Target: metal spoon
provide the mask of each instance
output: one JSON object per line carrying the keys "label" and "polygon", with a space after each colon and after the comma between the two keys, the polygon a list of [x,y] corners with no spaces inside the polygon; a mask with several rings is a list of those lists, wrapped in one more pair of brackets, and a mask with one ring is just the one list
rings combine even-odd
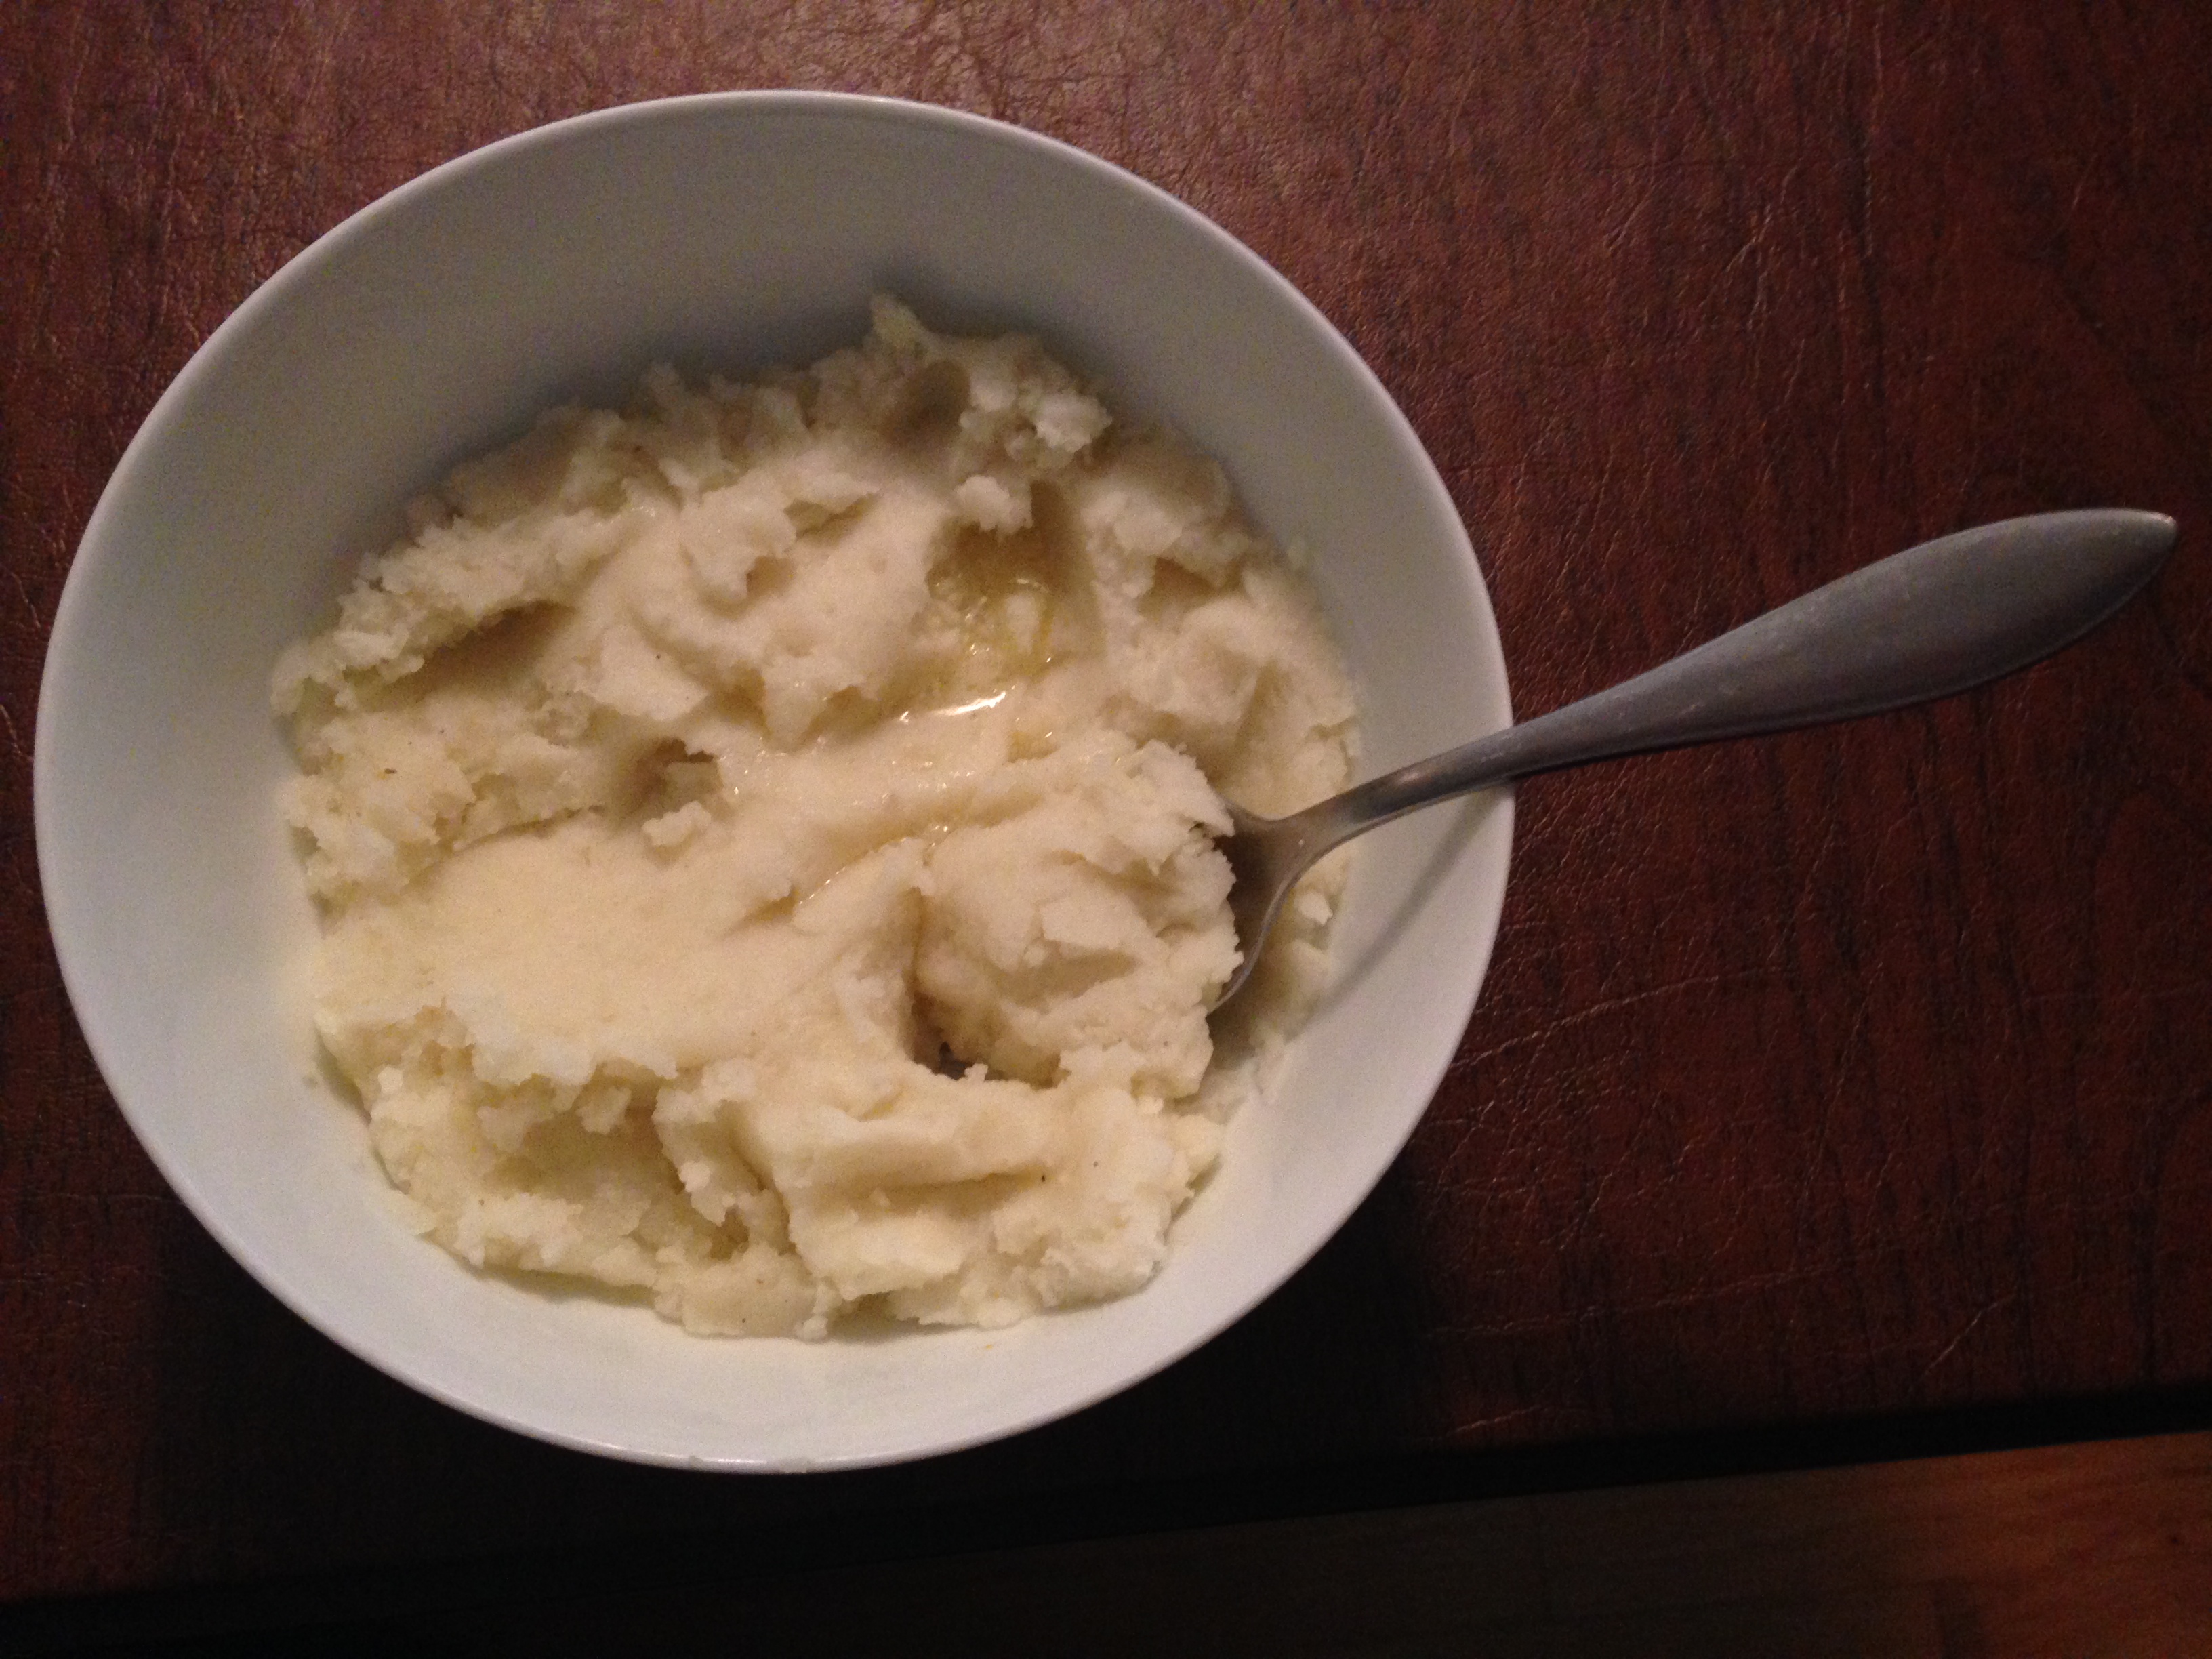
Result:
{"label": "metal spoon", "polygon": [[2069,643],[2114,613],[2160,570],[2176,538],[2174,520],[2147,511],[2107,509],[2045,514],[1985,525],[1921,544],[1839,579],[1644,674],[1553,712],[1383,775],[1282,819],[1262,819],[1231,806],[1234,833],[1219,843],[1235,874],[1231,904],[1243,961],[1214,1003],[1218,1009],[1244,986],[1291,886],[1316,860],[1349,838],[1427,805],[1524,776],[1613,757],[1839,720],[1949,696],[2029,665]]}

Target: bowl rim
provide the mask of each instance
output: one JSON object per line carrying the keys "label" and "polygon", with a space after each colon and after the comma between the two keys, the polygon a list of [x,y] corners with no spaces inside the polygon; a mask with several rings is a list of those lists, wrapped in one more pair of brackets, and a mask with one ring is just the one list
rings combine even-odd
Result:
{"label": "bowl rim", "polygon": [[[1326,315],[1289,279],[1220,224],[1157,184],[1076,145],[1008,122],[939,105],[881,94],[798,88],[696,93],[610,106],[519,131],[448,158],[355,210],[265,276],[204,339],[150,408],[117,461],[76,543],[47,638],[33,732],[33,820],[36,863],[51,939],[70,1009],[109,1095],[146,1154],[191,1214],[260,1286],[321,1334],[380,1372],[477,1419],[567,1449],[653,1466],[736,1474],[793,1468],[769,1458],[693,1454],[636,1444],[535,1421],[471,1396],[413,1364],[374,1351],[282,1266],[248,1244],[149,1125],[148,1109],[116,1088],[106,1026],[84,961],[64,932],[74,895],[55,869],[64,827],[57,818],[57,689],[93,646],[83,621],[91,569],[123,556],[109,541],[108,525],[202,378],[212,375],[234,340],[354,244],[416,201],[522,154],[556,148],[622,127],[741,112],[763,117],[831,118],[934,129],[1080,169],[1193,228],[1285,302],[1360,386],[1455,526],[1487,648],[1497,662],[1497,696],[1509,723],[1511,696],[1493,605],[1466,526],[1430,454],[1389,389]],[[1312,1260],[1374,1191],[1371,1184],[1355,1194],[1241,1308],[1192,1328],[1133,1369],[1126,1369],[992,1425],[893,1449],[811,1460],[799,1468],[824,1471],[880,1467],[935,1457],[1011,1437],[1084,1410],[1159,1374],[1247,1316]],[[1494,897],[1468,924],[1469,1015],[1494,951],[1510,867],[1516,800],[1510,787],[1496,791],[1488,811],[1500,819]],[[1431,1103],[1454,1055],[1448,1048],[1422,1090]],[[1426,1112],[1410,1115],[1390,1151],[1394,1161]]]}

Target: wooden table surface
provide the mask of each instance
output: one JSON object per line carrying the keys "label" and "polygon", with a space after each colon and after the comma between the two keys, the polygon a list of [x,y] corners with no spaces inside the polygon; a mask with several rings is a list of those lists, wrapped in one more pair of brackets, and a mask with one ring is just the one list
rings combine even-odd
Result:
{"label": "wooden table surface", "polygon": [[[532,4],[62,0],[0,10],[0,1600],[431,1567],[495,1553],[570,1559],[671,1539],[779,1540],[829,1563],[896,1527],[1266,1509],[1366,1469],[1480,1469],[1487,1458],[1685,1433],[1728,1437],[1949,1408],[2168,1397],[2212,1384],[2212,12],[2197,4],[1525,5]],[[605,105],[702,89],[776,85],[893,93],[983,112],[1084,146],[1182,195],[1284,270],[1364,353],[1425,441],[1474,534],[1524,714],[1585,694],[1879,555],[1972,522],[2044,508],[2129,503],[2176,515],[2182,542],[2150,596],[2058,660],[1983,694],[1846,727],[1622,764],[1528,784],[1498,955],[1453,1070],[1403,1158],[1340,1237],[1281,1293],[1203,1352],[1109,1404],[1005,1444],[899,1470],[779,1481],[647,1471],[536,1445],[416,1397],[317,1336],[236,1268],[167,1191],[106,1096],[65,1003],[41,913],[31,836],[30,747],[44,643],[77,538],[119,453],[161,390],[224,315],[315,235],[424,168],[512,131]]]}

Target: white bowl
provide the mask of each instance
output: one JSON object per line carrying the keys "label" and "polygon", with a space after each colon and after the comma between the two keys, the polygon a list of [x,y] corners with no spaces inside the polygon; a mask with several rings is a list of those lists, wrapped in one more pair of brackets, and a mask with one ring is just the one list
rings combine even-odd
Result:
{"label": "white bowl", "polygon": [[240,1263],[305,1319],[383,1370],[465,1411],[553,1442],[644,1461],[726,1468],[815,1468],[896,1461],[985,1442],[1093,1403],[1173,1362],[1254,1307],[1322,1245],[1382,1176],[1429,1102],[1464,1028],[1496,933],[1511,827],[1508,797],[1415,816],[1365,842],[1335,945],[1340,979],[1271,1100],[1234,1123],[1219,1172],[1178,1222],[1169,1265],[1137,1295],[995,1332],[928,1331],[874,1340],[696,1340],[640,1308],[475,1275],[398,1223],[358,1114],[319,1079],[300,978],[315,927],[274,799],[291,764],[267,704],[269,672],[282,646],[321,623],[358,558],[396,532],[405,499],[562,398],[618,396],[652,360],[738,371],[810,359],[860,334],[872,291],[896,292],[938,327],[1034,330],[1125,414],[1166,420],[1225,465],[1254,516],[1279,540],[1301,542],[1363,692],[1365,769],[1400,764],[1506,722],[1504,664],[1486,591],[1451,502],[1412,429],[1351,348],[1280,276],[1193,210],[1096,158],[1001,124],[905,103],[807,93],[702,96],[612,110],[520,135],[443,166],[359,213],[288,264],[217,330],[157,404],[123,459],[85,533],[54,624],[39,709],[33,786],[40,869],[62,970],[86,1036],[130,1124],[183,1200]]}

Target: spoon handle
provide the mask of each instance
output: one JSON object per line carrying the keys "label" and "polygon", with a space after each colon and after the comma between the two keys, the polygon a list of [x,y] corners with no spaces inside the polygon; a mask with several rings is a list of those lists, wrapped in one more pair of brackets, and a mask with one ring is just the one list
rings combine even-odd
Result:
{"label": "spoon handle", "polygon": [[2044,514],[1978,526],[1909,549],[1828,584],[1638,677],[1552,713],[1380,777],[1310,810],[1309,846],[1316,853],[1356,832],[1437,800],[1518,777],[1602,759],[1838,720],[1948,696],[2032,665],[2079,637],[2117,611],[2160,570],[2176,538],[2175,522],[2163,515],[2123,508]]}

